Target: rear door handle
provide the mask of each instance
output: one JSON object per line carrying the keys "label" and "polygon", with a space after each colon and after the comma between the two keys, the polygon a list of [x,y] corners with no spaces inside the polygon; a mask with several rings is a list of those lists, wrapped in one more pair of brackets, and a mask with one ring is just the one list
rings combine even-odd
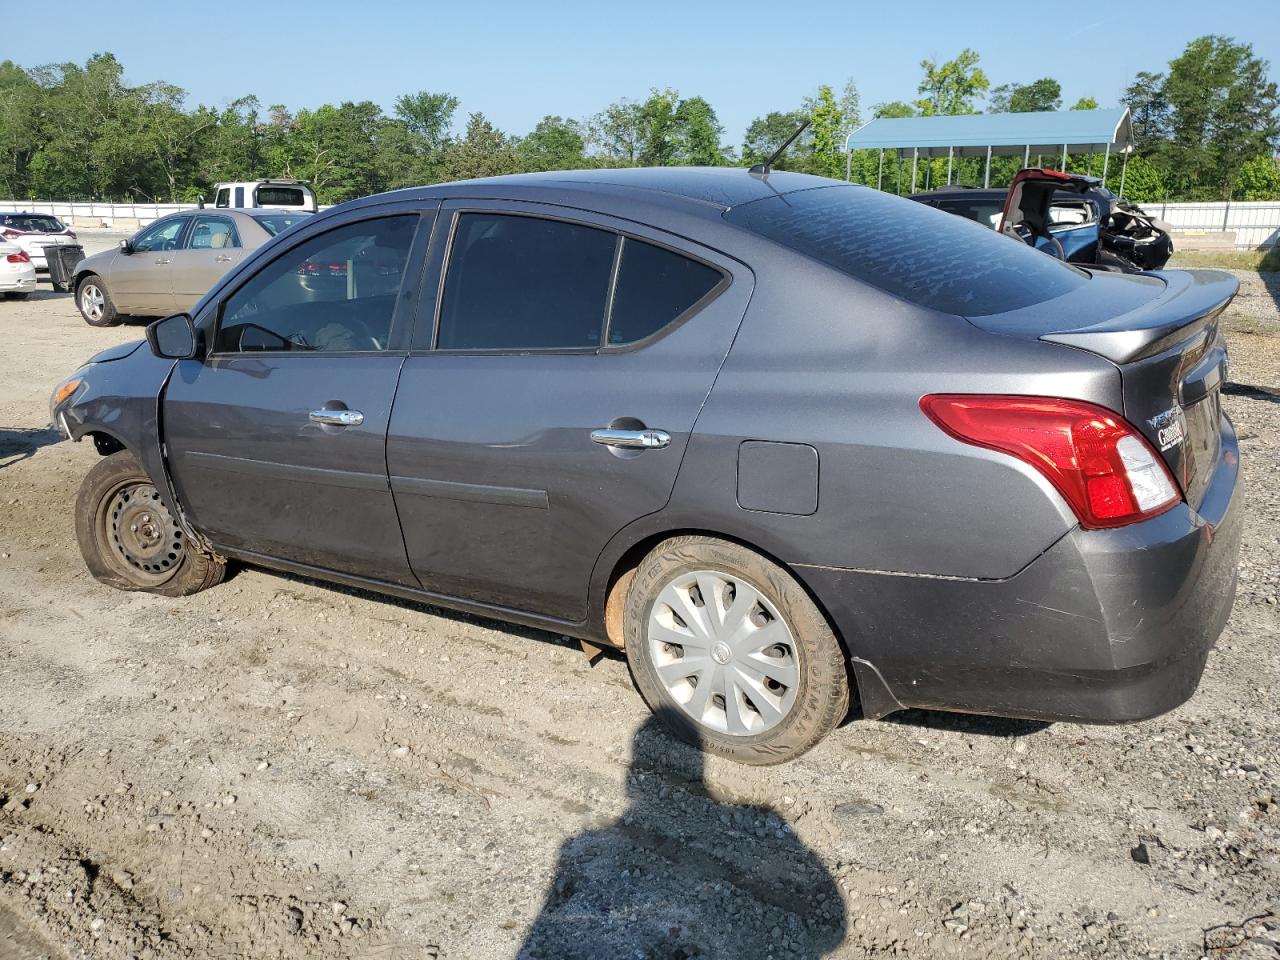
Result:
{"label": "rear door handle", "polygon": [[667,447],[671,441],[670,434],[663,430],[653,429],[628,430],[605,428],[591,431],[591,441],[607,446],[635,449],[658,449]]}
{"label": "rear door handle", "polygon": [[155,260],[155,264],[160,265],[167,264],[171,263],[171,259],[162,258],[158,258]]}
{"label": "rear door handle", "polygon": [[362,424],[364,420],[364,413],[353,410],[343,410],[321,409],[310,412],[309,418],[312,422],[325,425],[346,426],[356,426]]}
{"label": "rear door handle", "polygon": [[219,255],[215,257],[215,262],[224,263],[231,262],[232,258],[228,255]]}

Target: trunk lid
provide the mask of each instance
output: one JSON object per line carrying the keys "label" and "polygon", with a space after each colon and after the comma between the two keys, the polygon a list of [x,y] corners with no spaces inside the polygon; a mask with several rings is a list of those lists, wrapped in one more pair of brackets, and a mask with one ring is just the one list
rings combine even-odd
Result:
{"label": "trunk lid", "polygon": [[1219,328],[1219,316],[1238,291],[1238,281],[1228,273],[1207,271],[1168,271],[1157,276],[1096,274],[1081,289],[1054,300],[1004,314],[969,319],[975,324],[994,333],[1062,344],[1094,353],[1114,362],[1120,371],[1125,416],[1160,453],[1192,508],[1199,506],[1219,453],[1221,418],[1221,386],[1227,374],[1227,349]]}

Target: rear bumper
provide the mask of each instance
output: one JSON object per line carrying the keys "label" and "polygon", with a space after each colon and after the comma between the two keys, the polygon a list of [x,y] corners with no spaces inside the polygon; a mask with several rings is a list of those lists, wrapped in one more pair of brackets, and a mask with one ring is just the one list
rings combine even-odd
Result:
{"label": "rear bumper", "polygon": [[950,580],[801,566],[795,568],[828,611],[855,656],[868,662],[857,665],[860,683],[884,683],[866,699],[887,706],[870,712],[883,713],[897,705],[1041,719],[1105,723],[1137,721],[1163,713],[1185,702],[1196,690],[1209,652],[1227,622],[1233,604],[1242,520],[1235,492],[1238,475],[1238,447],[1232,426],[1224,419],[1219,462],[1198,511],[1184,504],[1152,520],[1115,530],[1073,530],[1013,578],[1000,581]]}

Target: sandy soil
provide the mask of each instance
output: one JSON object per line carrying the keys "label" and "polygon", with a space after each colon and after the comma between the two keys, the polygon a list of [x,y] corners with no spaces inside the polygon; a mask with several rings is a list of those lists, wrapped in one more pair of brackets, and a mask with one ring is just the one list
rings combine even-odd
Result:
{"label": "sandy soil", "polygon": [[71,501],[96,452],[45,429],[49,387],[96,349],[141,335],[139,326],[96,330],[81,323],[68,297],[45,293],[27,303],[0,303],[5,346],[0,352],[0,956],[369,958],[690,957],[1273,957],[1280,955],[1280,603],[1280,340],[1235,333],[1228,405],[1243,439],[1248,517],[1240,599],[1197,695],[1177,712],[1140,725],[1106,728],[908,713],[877,722],[852,721],[798,763],[762,771],[702,758],[653,729],[618,657],[591,666],[565,639],[250,569],[220,587],[183,601],[111,591],[87,577],[72,536]]}

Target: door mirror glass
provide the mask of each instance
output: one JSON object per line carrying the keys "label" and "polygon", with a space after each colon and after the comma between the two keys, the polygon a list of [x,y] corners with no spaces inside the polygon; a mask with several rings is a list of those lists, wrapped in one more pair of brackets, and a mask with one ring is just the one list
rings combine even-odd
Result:
{"label": "door mirror glass", "polygon": [[119,245],[120,253],[127,256],[133,253],[133,246],[131,240],[127,238],[120,240]]}
{"label": "door mirror glass", "polygon": [[198,353],[198,342],[192,318],[186,314],[179,314],[155,321],[146,328],[146,336],[152,352],[158,357],[169,359],[185,359],[194,358]]}

